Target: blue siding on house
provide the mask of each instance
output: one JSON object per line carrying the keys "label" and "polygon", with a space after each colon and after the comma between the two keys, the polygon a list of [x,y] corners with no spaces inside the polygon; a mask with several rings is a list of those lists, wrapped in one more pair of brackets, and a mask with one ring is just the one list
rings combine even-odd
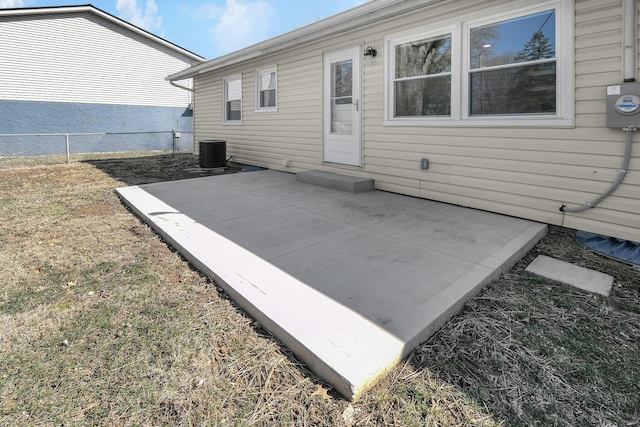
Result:
{"label": "blue siding on house", "polygon": [[185,132],[193,132],[193,119],[191,110],[184,107],[163,107],[54,102],[0,100],[0,134],[66,133],[81,133],[104,132],[118,133],[135,132],[154,132],[175,130]]}
{"label": "blue siding on house", "polygon": [[[193,147],[193,112],[186,108],[51,102],[0,100],[0,157],[14,156],[59,155],[66,153],[68,143],[70,154],[89,153],[172,150],[174,141],[171,131],[182,132],[181,137],[175,140],[176,148],[182,151],[191,151]],[[68,140],[64,134],[70,134]]]}

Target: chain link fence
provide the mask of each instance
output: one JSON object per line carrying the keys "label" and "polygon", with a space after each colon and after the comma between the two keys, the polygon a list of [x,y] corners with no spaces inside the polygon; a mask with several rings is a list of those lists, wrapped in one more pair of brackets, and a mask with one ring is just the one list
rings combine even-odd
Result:
{"label": "chain link fence", "polygon": [[170,131],[115,133],[63,133],[41,134],[0,134],[0,163],[42,163],[47,164],[115,157],[128,157],[145,156],[156,153],[193,152],[193,132]]}

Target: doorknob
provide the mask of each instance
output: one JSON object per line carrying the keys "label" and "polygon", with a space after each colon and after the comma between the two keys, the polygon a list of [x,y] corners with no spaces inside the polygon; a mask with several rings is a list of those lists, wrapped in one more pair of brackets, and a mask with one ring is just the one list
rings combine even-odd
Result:
{"label": "doorknob", "polygon": [[359,100],[356,99],[353,103],[355,105],[356,111],[357,113],[359,110]]}

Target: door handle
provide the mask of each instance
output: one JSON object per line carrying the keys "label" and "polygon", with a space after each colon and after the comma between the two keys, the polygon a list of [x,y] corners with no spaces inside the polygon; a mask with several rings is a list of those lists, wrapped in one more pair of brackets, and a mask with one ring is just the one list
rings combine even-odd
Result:
{"label": "door handle", "polygon": [[356,99],[353,103],[355,105],[356,111],[357,113],[359,110],[359,100]]}

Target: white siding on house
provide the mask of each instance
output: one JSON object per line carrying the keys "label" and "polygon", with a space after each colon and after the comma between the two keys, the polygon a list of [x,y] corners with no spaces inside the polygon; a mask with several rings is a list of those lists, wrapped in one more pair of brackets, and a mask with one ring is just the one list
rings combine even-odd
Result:
{"label": "white siding on house", "polygon": [[0,100],[42,101],[152,106],[184,107],[190,103],[190,93],[170,85],[164,78],[168,75],[189,67],[195,61],[171,49],[90,12],[75,12],[62,14],[7,16],[0,16],[0,39],[2,43],[0,53],[3,75],[0,81]]}
{"label": "white siding on house", "polygon": [[[634,142],[630,172],[616,192],[597,207],[581,213],[560,213],[559,207],[581,205],[605,191],[616,178],[622,161],[625,134],[622,130],[605,128],[606,85],[622,83],[622,0],[574,0],[573,5],[574,82],[575,86],[574,127],[481,127],[383,126],[384,96],[384,37],[399,31],[422,26],[455,16],[475,16],[479,13],[501,11],[516,1],[448,0],[423,9],[283,52],[269,55],[196,77],[195,139],[219,138],[228,140],[227,151],[235,161],[293,172],[314,169],[372,177],[379,189],[457,204],[637,241],[640,237],[640,143]],[[379,56],[363,58],[363,132],[364,164],[363,168],[341,167],[322,162],[322,52],[354,45],[374,46]],[[255,69],[272,64],[278,65],[278,111],[270,115],[253,112]],[[243,125],[235,127],[222,126],[221,76],[241,72],[243,76]],[[419,165],[423,156],[431,161],[429,170],[420,170]],[[283,167],[283,160],[291,160],[291,167]],[[640,142],[640,133],[633,139]]]}

